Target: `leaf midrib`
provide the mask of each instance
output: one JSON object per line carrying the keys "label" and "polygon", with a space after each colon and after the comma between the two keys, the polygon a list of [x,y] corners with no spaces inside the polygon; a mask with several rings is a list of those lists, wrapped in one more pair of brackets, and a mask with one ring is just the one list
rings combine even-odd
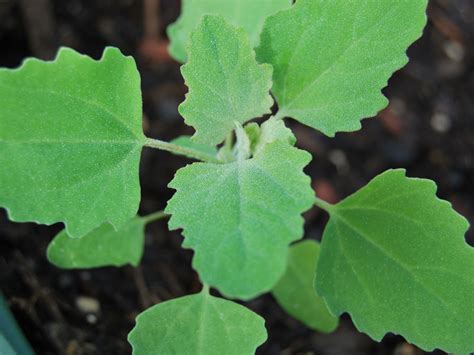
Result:
{"label": "leaf midrib", "polygon": [[371,27],[360,37],[356,40],[351,42],[341,53],[328,67],[321,72],[308,84],[292,99],[283,104],[281,111],[286,113],[298,99],[306,94],[307,91],[311,90],[312,87],[318,83],[320,79],[332,71],[347,52],[354,48],[355,45],[359,43],[363,40],[388,17],[391,16],[394,11],[398,7],[394,6],[391,10],[387,12]]}
{"label": "leaf midrib", "polygon": [[455,318],[462,322],[462,318],[458,314],[457,310],[453,309],[451,305],[442,298],[437,295],[433,290],[422,282],[422,280],[418,279],[412,270],[410,266],[402,262],[395,257],[385,249],[373,241],[372,241],[370,237],[363,232],[346,219],[340,214],[335,213],[331,216],[336,218],[336,221],[339,220],[344,224],[351,229],[365,241],[372,246],[382,254],[407,273],[414,281],[417,284],[429,294],[431,295],[450,312],[454,314]]}
{"label": "leaf midrib", "polygon": [[[119,169],[123,165],[128,162],[134,153],[136,153],[137,148],[132,149],[119,160],[117,162],[115,165],[111,165],[109,169],[104,169],[99,171],[95,174],[89,175],[86,179],[81,179],[72,184],[67,185],[57,188],[50,189],[42,188],[50,193],[55,192],[66,190],[75,189],[78,187],[90,182],[90,181],[105,175],[109,174],[113,171]],[[100,190],[103,191],[104,189]]]}
{"label": "leaf midrib", "polygon": [[12,140],[8,139],[0,138],[0,143],[4,143],[12,145],[25,145],[23,144],[32,145],[37,145],[41,144],[52,145],[77,145],[81,144],[100,145],[142,145],[142,142],[135,140],[119,140],[113,139],[109,140],[103,139],[98,140],[90,139],[92,140],[76,139],[47,139],[49,138],[41,139],[26,139]]}
{"label": "leaf midrib", "polygon": [[63,92],[59,92],[51,90],[40,90],[28,88],[19,88],[15,86],[7,85],[4,83],[0,83],[0,85],[8,89],[18,91],[22,91],[28,93],[34,93],[43,95],[46,94],[54,95],[78,101],[79,102],[84,105],[94,109],[97,109],[105,113],[110,117],[112,117],[115,122],[133,137],[138,141],[144,141],[134,131],[120,119],[120,117],[103,106],[96,102],[87,100],[83,98],[78,95],[70,95]]}

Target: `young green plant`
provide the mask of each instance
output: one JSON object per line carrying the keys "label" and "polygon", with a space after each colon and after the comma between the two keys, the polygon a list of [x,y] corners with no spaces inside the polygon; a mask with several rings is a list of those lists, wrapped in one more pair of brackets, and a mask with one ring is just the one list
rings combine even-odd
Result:
{"label": "young green plant", "polygon": [[[378,341],[388,332],[399,334],[424,350],[440,349],[451,352],[474,352],[474,252],[463,239],[469,223],[437,196],[434,182],[406,177],[404,170],[389,170],[374,178],[368,185],[334,206],[314,196],[309,177],[303,171],[312,156],[295,146],[296,138],[283,120],[290,117],[331,137],[336,133],[360,129],[362,118],[373,116],[388,104],[381,92],[393,72],[407,63],[406,49],[421,35],[426,22],[427,0],[315,0],[279,1],[229,0],[224,2],[184,0],[182,16],[169,29],[171,55],[183,62],[182,73],[189,91],[179,110],[185,122],[196,130],[195,135],[167,142],[147,137],[142,133],[140,81],[134,60],[109,47],[98,62],[64,47],[52,63],[29,58],[18,70],[0,70],[0,202],[13,221],[34,221],[45,224],[63,222],[66,228],[51,242],[47,254],[50,261],[61,268],[87,268],[111,265],[138,264],[143,252],[145,224],[169,216],[169,229],[182,229],[184,247],[194,250],[193,265],[203,284],[202,292],[158,304],[140,314],[128,338],[135,354],[252,354],[267,338],[263,319],[244,307],[209,294],[210,286],[229,298],[248,300],[270,291],[287,312],[316,331],[331,332],[337,327],[339,314],[349,313],[357,328]],[[178,170],[169,186],[176,191],[164,210],[145,217],[136,216],[140,200],[138,167],[142,147],[156,148],[199,160]],[[289,246],[303,237],[303,213],[316,205],[331,215],[320,245],[311,239]]]}

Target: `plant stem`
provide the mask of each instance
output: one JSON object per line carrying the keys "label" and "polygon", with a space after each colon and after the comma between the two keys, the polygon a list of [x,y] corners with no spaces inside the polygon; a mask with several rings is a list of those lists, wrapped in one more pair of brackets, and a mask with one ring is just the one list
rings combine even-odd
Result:
{"label": "plant stem", "polygon": [[150,138],[146,138],[145,142],[145,146],[153,148],[170,152],[174,154],[180,155],[192,158],[198,160],[206,162],[215,163],[222,163],[215,156],[198,151],[194,149],[180,146],[175,144],[160,140]]}
{"label": "plant stem", "polygon": [[210,289],[208,285],[204,283],[202,283],[203,286],[201,292],[207,294],[205,295],[209,294],[209,289]]}
{"label": "plant stem", "polygon": [[334,209],[334,205],[327,202],[317,197],[315,197],[315,199],[314,204],[318,207],[324,210],[328,213],[331,214],[331,213]]}
{"label": "plant stem", "polygon": [[286,117],[286,115],[284,111],[279,110],[274,116],[273,116],[275,120],[280,120]]}
{"label": "plant stem", "polygon": [[167,217],[170,216],[163,211],[158,211],[145,216],[140,217],[144,220],[145,223],[150,223]]}

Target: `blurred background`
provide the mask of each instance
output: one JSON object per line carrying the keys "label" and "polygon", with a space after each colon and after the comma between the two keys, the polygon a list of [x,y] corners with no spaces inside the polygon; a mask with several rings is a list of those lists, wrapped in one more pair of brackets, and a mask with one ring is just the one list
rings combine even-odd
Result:
{"label": "blurred background", "polygon": [[[321,198],[334,202],[354,192],[379,173],[389,168],[405,167],[409,175],[433,179],[439,184],[439,196],[452,202],[456,210],[474,223],[474,0],[430,0],[429,21],[423,37],[409,49],[410,64],[395,74],[384,91],[391,104],[374,119],[363,120],[363,129],[354,133],[339,133],[334,140],[294,122],[287,121],[298,137],[298,145],[312,153],[314,159],[305,171],[313,178],[313,187]],[[190,268],[192,252],[180,248],[182,239],[179,233],[167,231],[165,221],[148,226],[145,253],[141,267],[107,268],[84,271],[62,271],[49,264],[45,256],[46,246],[62,225],[44,226],[8,222],[4,209],[0,211],[0,289],[29,341],[38,354],[129,354],[131,350],[126,339],[138,313],[155,303],[198,291],[200,286],[196,273]],[[0,66],[15,68],[28,56],[52,59],[60,46],[69,46],[98,60],[105,46],[115,46],[135,58],[142,78],[145,133],[151,137],[169,140],[180,135],[193,133],[184,124],[176,109],[187,93],[177,63],[167,55],[166,26],[178,18],[180,0],[0,0]],[[346,315],[335,333],[326,335],[313,332],[283,312],[271,296],[266,295],[246,304],[266,319],[270,339],[258,350],[259,354],[423,354],[398,336],[388,335],[379,344],[357,331]],[[166,187],[176,170],[189,161],[163,152],[145,150],[142,156],[141,173],[142,199],[141,214],[163,209],[173,192]],[[326,218],[324,213],[314,209],[306,213],[306,238],[320,239]],[[474,246],[474,234],[471,228],[466,238]]]}

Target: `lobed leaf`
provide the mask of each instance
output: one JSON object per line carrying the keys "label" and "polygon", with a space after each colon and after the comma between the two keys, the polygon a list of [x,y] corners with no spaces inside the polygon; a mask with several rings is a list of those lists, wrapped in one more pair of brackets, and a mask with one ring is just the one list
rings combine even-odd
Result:
{"label": "lobed leaf", "polygon": [[330,136],[341,131],[352,131],[360,129],[362,118],[373,116],[387,104],[387,99],[380,93],[392,73],[406,64],[408,60],[405,52],[409,45],[419,38],[425,25],[427,0],[350,0],[298,0],[292,8],[268,18],[263,29],[260,46],[257,50],[258,61],[272,64],[274,69],[273,76],[274,85],[272,91],[279,106],[279,117],[291,117]]}
{"label": "lobed leaf", "polygon": [[183,246],[194,249],[193,265],[204,282],[218,288],[223,294],[244,299],[248,299],[271,289],[277,282],[285,270],[289,243],[302,237],[304,220],[300,215],[311,206],[314,197],[309,178],[303,173],[303,169],[310,161],[310,155],[289,145],[283,141],[276,141],[269,144],[251,159],[235,161],[227,164],[194,163],[179,170],[169,186],[177,190],[167,206],[166,212],[172,214],[169,224],[170,229],[182,228],[185,239]]}
{"label": "lobed leaf", "polygon": [[474,350],[474,274],[474,250],[464,241],[464,235],[469,226],[468,222],[451,208],[450,203],[436,198],[436,185],[430,180],[407,178],[404,170],[390,170],[373,179],[368,185],[330,209],[331,217],[323,236],[316,281],[317,292],[324,297],[332,313],[337,314],[348,312],[359,329],[378,341],[388,332],[402,335],[409,341],[428,351],[437,348],[450,352],[469,352]]}
{"label": "lobed leaf", "polygon": [[62,48],[54,62],[45,62],[35,59],[27,59],[20,68],[14,70],[0,69],[0,205],[8,210],[10,219],[20,222],[31,221],[46,224],[64,222],[68,234],[73,237],[81,237],[106,221],[119,228],[136,214],[140,199],[138,168],[144,138],[141,126],[141,107],[140,78],[133,59],[122,55],[118,49],[107,47],[101,60],[95,61],[68,48]]}
{"label": "lobed leaf", "polygon": [[261,31],[266,17],[290,6],[292,0],[224,0],[183,0],[181,14],[177,21],[168,27],[167,31],[170,42],[169,51],[172,57],[181,62],[186,62],[187,58],[187,46],[190,34],[199,23],[203,15],[210,14],[221,15],[230,23],[235,26],[244,28],[248,35],[250,40],[250,44],[254,47],[258,46]]}
{"label": "lobed leaf", "polygon": [[287,269],[284,274],[272,291],[273,295],[281,306],[291,315],[302,322],[309,327],[315,330],[327,333],[334,331],[338,324],[338,318],[330,313],[323,299],[317,295],[314,288],[315,272],[320,250],[319,243],[313,240],[304,240],[290,247]]}
{"label": "lobed leaf", "polygon": [[47,250],[47,257],[50,262],[59,268],[68,269],[80,269],[93,268],[107,266],[121,266],[129,264],[137,267],[143,255],[144,243],[144,236],[145,220],[139,217],[135,217],[117,231],[109,224],[104,224],[81,238],[70,238],[65,231],[60,232],[50,243]]}
{"label": "lobed leaf", "polygon": [[235,122],[242,123],[270,112],[273,101],[270,94],[272,70],[270,64],[257,64],[254,54],[244,30],[240,28],[236,29],[228,24],[222,16],[214,16],[206,15],[196,30],[191,34],[189,62],[181,68],[185,82],[189,89],[186,99],[179,107],[179,112],[184,118],[186,123],[194,127],[197,131],[193,137],[198,142],[215,145],[223,141],[226,135],[234,128]]}
{"label": "lobed leaf", "polygon": [[264,321],[261,317],[242,306],[227,300],[214,297],[205,292],[179,298],[164,302],[149,308],[138,316],[136,320],[136,325],[129,334],[128,339],[133,348],[133,355],[166,354],[234,354],[239,355],[254,354],[257,347],[267,340],[267,335],[264,325]]}

